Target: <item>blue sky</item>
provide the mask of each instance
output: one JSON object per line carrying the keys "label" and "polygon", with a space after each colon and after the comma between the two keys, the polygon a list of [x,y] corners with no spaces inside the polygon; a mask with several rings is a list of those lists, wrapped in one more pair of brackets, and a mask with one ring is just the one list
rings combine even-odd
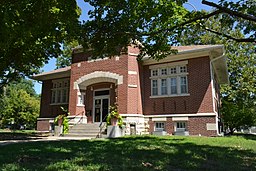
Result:
{"label": "blue sky", "polygon": [[[187,2],[189,3],[184,5],[187,9],[192,10],[194,10],[194,7],[197,9],[198,10],[205,9],[203,10],[208,10],[212,9],[208,6],[204,5],[202,5],[200,0],[190,0]],[[88,16],[87,13],[89,9],[90,11],[90,6],[87,4],[82,0],[77,0],[78,6],[82,9],[82,13],[80,17],[80,20],[88,20]],[[49,60],[48,64],[47,64],[41,69],[45,72],[53,70],[56,68],[55,63],[56,65],[56,60],[55,58],[51,58],[53,59]],[[35,86],[34,87],[37,94],[41,94],[41,84],[37,82],[35,82]],[[218,2],[218,0],[212,0],[212,2]],[[195,6],[193,7],[191,6]]]}

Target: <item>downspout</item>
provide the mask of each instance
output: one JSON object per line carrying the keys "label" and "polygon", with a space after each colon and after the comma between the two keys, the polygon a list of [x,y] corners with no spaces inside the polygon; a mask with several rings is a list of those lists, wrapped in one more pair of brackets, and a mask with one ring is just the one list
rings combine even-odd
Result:
{"label": "downspout", "polygon": [[215,105],[215,92],[213,91],[217,91],[213,89],[214,85],[212,84],[214,84],[213,80],[214,82],[213,73],[214,71],[212,67],[212,63],[217,60],[223,58],[225,55],[225,51],[222,55],[211,60],[210,61],[210,69],[211,81],[212,91],[213,107],[214,112],[218,113],[217,114],[216,119],[216,126],[217,134],[218,136],[222,136],[222,134],[221,134],[218,126],[218,122],[219,118],[218,119],[219,114],[217,110],[216,112]]}

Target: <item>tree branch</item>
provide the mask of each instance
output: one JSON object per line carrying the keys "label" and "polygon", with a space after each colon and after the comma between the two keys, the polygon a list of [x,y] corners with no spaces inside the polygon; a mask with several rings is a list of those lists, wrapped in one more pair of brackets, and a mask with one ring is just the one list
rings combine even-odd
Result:
{"label": "tree branch", "polygon": [[237,42],[252,42],[256,43],[256,39],[248,38],[236,38],[226,34],[218,32],[219,31],[213,30],[207,27],[203,27],[203,29],[204,29],[215,34],[222,36],[229,39],[233,40]]}
{"label": "tree branch", "polygon": [[214,7],[220,10],[224,13],[230,14],[230,15],[242,18],[246,20],[247,20],[251,21],[256,22],[256,17],[252,15],[244,14],[236,11],[230,10],[230,9],[219,5],[212,2],[206,1],[207,0],[202,0],[202,4],[208,5],[209,6]]}
{"label": "tree branch", "polygon": [[206,19],[210,17],[218,14],[222,12],[221,10],[216,10],[218,11],[215,11],[206,15],[200,16],[187,21],[182,23],[178,25],[176,25],[170,28],[165,29],[161,29],[155,32],[147,33],[145,33],[141,32],[140,34],[144,36],[152,36],[156,34],[158,34],[165,31],[172,31],[177,28],[182,27],[190,23],[195,22],[198,20]]}

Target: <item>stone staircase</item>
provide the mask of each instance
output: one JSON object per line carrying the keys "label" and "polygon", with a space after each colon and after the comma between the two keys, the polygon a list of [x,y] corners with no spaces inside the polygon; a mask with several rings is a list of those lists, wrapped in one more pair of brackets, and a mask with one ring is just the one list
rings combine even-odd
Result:
{"label": "stone staircase", "polygon": [[[84,124],[80,123],[75,125],[70,125],[69,132],[63,136],[66,137],[84,137],[95,138],[104,137],[104,132],[106,127],[106,123],[102,123],[102,129],[100,129],[99,124],[100,123],[90,123]],[[100,131],[102,131],[101,133],[100,135]],[[101,135],[103,136],[100,136]]]}

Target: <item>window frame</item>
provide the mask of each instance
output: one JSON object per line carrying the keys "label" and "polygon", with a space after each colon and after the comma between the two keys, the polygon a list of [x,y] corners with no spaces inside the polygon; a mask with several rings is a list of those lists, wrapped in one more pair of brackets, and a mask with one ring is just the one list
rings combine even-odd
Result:
{"label": "window frame", "polygon": [[[150,68],[151,73],[150,77],[151,83],[151,91],[150,98],[167,97],[184,96],[188,96],[190,95],[188,91],[188,71],[187,62],[183,62],[178,65],[162,66],[156,67],[158,66],[152,66],[154,67]],[[166,79],[167,93],[163,93],[163,85],[162,79]],[[171,83],[174,78],[176,79],[176,88],[175,93],[172,93],[172,90],[174,87]],[[182,80],[185,76],[185,84],[182,84]],[[155,79],[157,82],[157,87],[155,87],[155,83],[154,85]],[[183,92],[184,88],[185,85],[185,92]]]}
{"label": "window frame", "polygon": [[77,99],[77,106],[85,106],[85,94],[86,96],[85,92],[78,92]]}
{"label": "window frame", "polygon": [[178,121],[176,122],[175,123],[175,132],[178,132],[187,131],[187,122],[185,121]]}
{"label": "window frame", "polygon": [[50,106],[51,105],[59,105],[68,104],[69,100],[69,84],[70,80],[68,79],[59,79],[55,80],[52,80],[51,98]]}
{"label": "window frame", "polygon": [[[164,122],[155,122],[154,125],[154,131],[165,131],[165,129],[166,123]],[[158,127],[159,126],[161,127]]]}

